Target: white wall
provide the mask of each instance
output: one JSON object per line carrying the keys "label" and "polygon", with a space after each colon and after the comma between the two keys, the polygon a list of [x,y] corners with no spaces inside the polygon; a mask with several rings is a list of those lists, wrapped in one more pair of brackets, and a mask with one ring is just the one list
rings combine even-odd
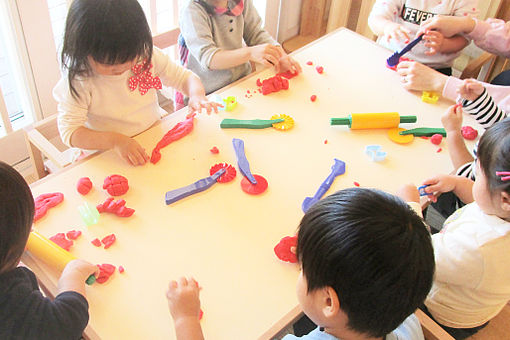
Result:
{"label": "white wall", "polygon": [[281,0],[280,21],[280,28],[279,26],[277,41],[281,43],[282,42],[294,36],[296,36],[299,32],[301,9],[302,0]]}

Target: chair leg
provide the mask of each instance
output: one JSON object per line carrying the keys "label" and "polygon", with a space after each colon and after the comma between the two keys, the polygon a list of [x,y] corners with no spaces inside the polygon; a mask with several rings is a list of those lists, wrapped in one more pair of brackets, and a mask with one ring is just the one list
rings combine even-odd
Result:
{"label": "chair leg", "polygon": [[28,138],[26,132],[25,134],[25,138],[27,146],[27,147],[32,165],[34,167],[35,171],[36,178],[37,180],[44,177],[48,174],[45,169],[41,151],[34,145],[30,142]]}

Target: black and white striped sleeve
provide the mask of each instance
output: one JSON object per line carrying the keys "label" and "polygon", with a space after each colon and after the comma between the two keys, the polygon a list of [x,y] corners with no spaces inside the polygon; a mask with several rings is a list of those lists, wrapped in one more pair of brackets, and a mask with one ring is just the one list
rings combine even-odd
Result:
{"label": "black and white striped sleeve", "polygon": [[506,118],[506,113],[500,108],[496,104],[494,100],[488,93],[485,88],[483,92],[475,101],[470,101],[466,99],[462,99],[462,105],[465,112],[473,116],[480,125],[485,129],[489,128],[496,123]]}

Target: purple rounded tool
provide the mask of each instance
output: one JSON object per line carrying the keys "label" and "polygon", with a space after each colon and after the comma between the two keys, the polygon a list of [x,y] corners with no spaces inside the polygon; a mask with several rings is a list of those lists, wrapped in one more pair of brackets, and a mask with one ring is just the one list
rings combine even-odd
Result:
{"label": "purple rounded tool", "polygon": [[399,62],[400,58],[401,57],[408,52],[417,44],[422,40],[423,36],[423,34],[422,34],[407,45],[399,52],[398,51],[391,55],[387,60],[387,65],[391,67],[392,67],[396,66]]}
{"label": "purple rounded tool", "polygon": [[209,188],[216,183],[218,178],[225,173],[226,169],[221,168],[211,176],[201,179],[187,186],[177,189],[166,192],[165,199],[167,205],[171,204],[177,201],[194,194],[205,190]]}
{"label": "purple rounded tool", "polygon": [[257,183],[256,179],[255,179],[250,170],[250,166],[248,161],[245,155],[244,147],[244,143],[242,139],[233,138],[232,143],[233,141],[233,146],[236,154],[238,165],[240,172],[254,185],[258,184]]}
{"label": "purple rounded tool", "polygon": [[342,161],[335,158],[334,160],[335,162],[331,168],[331,172],[321,185],[313,197],[306,197],[302,204],[302,209],[305,213],[310,207],[322,198],[322,197],[329,189],[336,177],[345,173],[345,163]]}

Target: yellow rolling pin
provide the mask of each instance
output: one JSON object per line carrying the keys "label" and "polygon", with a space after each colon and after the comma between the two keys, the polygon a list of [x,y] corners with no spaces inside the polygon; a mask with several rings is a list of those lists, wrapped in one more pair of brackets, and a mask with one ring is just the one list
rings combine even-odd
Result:
{"label": "yellow rolling pin", "polygon": [[[73,255],[42,235],[35,231],[32,231],[29,236],[27,243],[27,250],[36,257],[50,266],[56,269],[60,272],[62,272],[66,265],[71,261],[77,259]],[[95,275],[90,275],[86,282],[86,283],[90,285],[94,283],[96,279]]]}
{"label": "yellow rolling pin", "polygon": [[401,116],[396,112],[386,112],[382,113],[355,113],[351,114],[346,118],[331,118],[330,125],[348,125],[352,129],[375,129],[394,128],[398,127],[400,123],[414,123],[418,120],[416,116]]}

